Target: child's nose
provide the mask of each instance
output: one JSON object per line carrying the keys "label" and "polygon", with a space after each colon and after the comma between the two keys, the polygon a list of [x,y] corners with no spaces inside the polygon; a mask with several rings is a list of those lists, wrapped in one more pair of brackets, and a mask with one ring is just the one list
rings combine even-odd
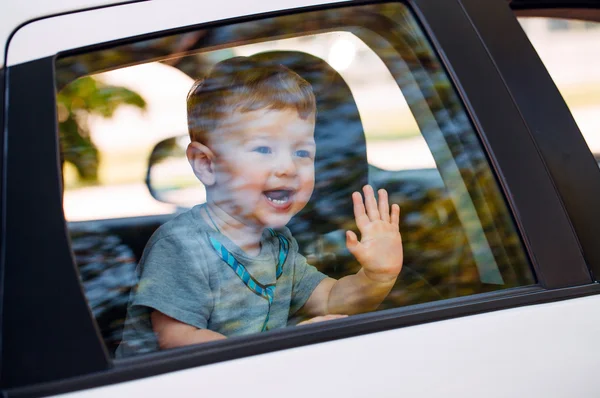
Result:
{"label": "child's nose", "polygon": [[292,156],[286,153],[280,153],[277,157],[275,168],[275,174],[278,176],[295,175],[296,171],[296,166],[294,160]]}

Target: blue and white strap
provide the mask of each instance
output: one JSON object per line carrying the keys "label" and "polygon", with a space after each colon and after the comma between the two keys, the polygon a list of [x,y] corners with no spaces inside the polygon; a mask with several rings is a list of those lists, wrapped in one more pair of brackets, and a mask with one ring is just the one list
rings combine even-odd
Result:
{"label": "blue and white strap", "polygon": [[[221,258],[235,273],[251,291],[267,300],[268,304],[268,310],[266,318],[263,324],[262,331],[266,331],[271,308],[274,298],[276,283],[263,285],[251,275],[244,265],[239,262],[217,239],[209,236],[210,243]],[[277,237],[279,241],[279,248],[278,261],[276,269],[276,282],[283,273],[283,268],[289,252],[289,241],[282,235],[269,228],[269,231],[273,237]]]}

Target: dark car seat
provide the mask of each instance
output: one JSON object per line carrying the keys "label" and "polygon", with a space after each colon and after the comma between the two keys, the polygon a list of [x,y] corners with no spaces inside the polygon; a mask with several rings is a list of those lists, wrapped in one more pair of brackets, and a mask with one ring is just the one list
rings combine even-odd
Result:
{"label": "dark car seat", "polygon": [[316,98],[317,113],[315,127],[315,140],[317,149],[315,160],[315,187],[310,201],[287,225],[299,244],[301,252],[318,268],[332,277],[338,278],[350,273],[356,272],[358,265],[345,247],[345,231],[350,229],[358,232],[355,224],[351,196],[352,192],[361,190],[369,179],[369,166],[367,161],[365,136],[359,112],[349,87],[340,74],[322,59],[304,52],[290,51],[271,51],[253,55],[249,58],[266,65],[281,64],[291,69],[311,84]]}
{"label": "dark car seat", "polygon": [[[428,202],[426,198],[415,198],[415,194],[422,196],[443,191],[443,183],[436,169],[424,170],[413,177],[404,179],[405,175],[399,176],[397,172],[388,172],[369,165],[367,158],[365,134],[358,109],[348,85],[339,73],[323,60],[307,53],[292,51],[273,51],[252,55],[252,59],[268,65],[281,64],[296,72],[311,84],[316,98],[317,108],[315,135],[317,150],[315,161],[315,188],[308,205],[287,224],[299,244],[301,253],[321,271],[336,279],[355,273],[360,269],[360,265],[346,248],[345,230],[353,230],[360,237],[355,222],[351,197],[352,192],[361,190],[369,182],[375,189],[386,188],[390,195],[390,203],[399,203],[403,208],[403,220],[408,213],[411,219],[417,219],[418,229],[428,224],[427,231],[436,230],[428,220],[423,220],[422,206]],[[393,308],[398,306],[436,300],[444,297],[423,276],[422,269],[430,263],[424,260],[417,241],[405,247],[405,262],[402,273],[393,291],[379,308]]]}

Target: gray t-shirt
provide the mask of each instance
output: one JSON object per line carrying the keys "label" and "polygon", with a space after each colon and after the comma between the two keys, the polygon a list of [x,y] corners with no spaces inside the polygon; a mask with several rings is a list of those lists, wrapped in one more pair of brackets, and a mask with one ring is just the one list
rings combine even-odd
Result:
{"label": "gray t-shirt", "polygon": [[306,302],[316,287],[326,276],[307,263],[305,258],[299,253],[296,241],[286,227],[276,231],[288,240],[290,248],[280,277],[276,282],[276,269],[280,243],[278,238],[265,229],[262,236],[260,254],[251,258],[229,239],[209,226],[201,216],[202,206],[197,206],[166,223],[157,229],[147,244],[137,269],[139,283],[131,295],[122,340],[116,352],[117,358],[159,350],[150,320],[150,311],[157,310],[172,318],[201,329],[208,329],[222,334],[228,337],[261,332],[269,307],[267,300],[250,290],[210,243],[209,237],[215,239],[235,257],[257,281],[264,285],[277,282],[267,328],[272,329],[285,327],[289,320]]}

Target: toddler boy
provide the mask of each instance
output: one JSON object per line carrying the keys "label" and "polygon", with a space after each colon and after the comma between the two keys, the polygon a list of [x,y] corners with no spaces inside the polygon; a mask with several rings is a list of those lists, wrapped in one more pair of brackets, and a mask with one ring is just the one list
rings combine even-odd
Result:
{"label": "toddler boy", "polygon": [[336,280],[328,277],[306,262],[286,225],[307,203],[313,191],[315,147],[314,134],[316,109],[315,98],[309,83],[284,66],[263,66],[243,56],[219,62],[206,78],[194,84],[188,96],[188,122],[191,141],[186,154],[194,173],[206,188],[207,203],[193,208],[161,226],[150,239],[138,266],[140,281],[130,301],[123,339],[116,356],[121,356],[198,343],[285,327],[290,317],[300,315],[314,322],[376,309],[391,289],[401,269],[403,258],[399,224],[399,206],[388,204],[387,192],[380,189],[378,203],[371,186],[363,187],[364,199],[358,191],[352,197],[357,225],[361,233],[361,240],[351,231],[346,232],[347,246],[363,267],[358,273]]}

